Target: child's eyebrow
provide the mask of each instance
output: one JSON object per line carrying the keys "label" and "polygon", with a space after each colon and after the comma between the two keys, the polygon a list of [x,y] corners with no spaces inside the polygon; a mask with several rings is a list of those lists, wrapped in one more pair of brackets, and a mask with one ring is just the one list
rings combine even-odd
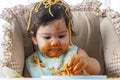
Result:
{"label": "child's eyebrow", "polygon": [[49,35],[51,34],[46,32],[44,33],[40,33],[43,35]]}
{"label": "child's eyebrow", "polygon": [[[66,33],[67,33],[67,30],[66,30],[59,32],[59,34]],[[50,33],[46,32],[40,34],[44,35],[50,35]],[[38,34],[39,34],[39,33],[38,32]]]}
{"label": "child's eyebrow", "polygon": [[66,33],[68,31],[66,30],[63,31],[59,33]]}

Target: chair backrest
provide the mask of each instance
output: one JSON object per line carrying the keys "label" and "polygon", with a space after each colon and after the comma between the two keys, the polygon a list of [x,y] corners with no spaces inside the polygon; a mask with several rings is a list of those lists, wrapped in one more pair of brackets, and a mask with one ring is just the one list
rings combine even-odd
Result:
{"label": "chair backrest", "polygon": [[[6,43],[6,45],[12,45],[9,50],[10,52],[6,54],[5,52],[1,53],[5,56],[4,57],[1,61],[0,59],[0,64],[7,64],[1,66],[9,66],[16,70],[17,71],[22,74],[23,68],[19,68],[24,66],[24,57],[29,55],[33,53],[33,46],[31,38],[27,35],[27,31],[26,31],[28,15],[31,8],[33,4],[32,4],[24,6],[25,5],[19,5],[12,8],[6,9],[4,9],[4,10],[0,16],[0,19],[4,21],[4,23],[0,24],[0,28],[3,28],[8,31],[9,34],[5,33],[5,31],[2,31],[3,35],[4,34],[0,39],[4,38],[5,36],[5,35],[10,37],[6,37],[11,39],[8,40],[12,42]],[[100,32],[100,10],[99,8],[101,4],[99,1],[95,0],[91,1],[92,0],[86,0],[81,3],[82,4],[72,5],[70,6],[72,11],[73,17],[74,26],[73,28],[74,32],[75,30],[76,36],[73,36],[73,43],[79,47],[84,49],[88,54],[90,56],[95,58],[100,62],[101,66],[101,74],[103,74],[105,69],[104,66],[104,59],[102,49],[102,42]],[[8,64],[11,60],[11,64],[8,65]],[[7,41],[3,41],[2,44]],[[7,60],[5,63],[4,60]],[[5,48],[2,50],[6,50]],[[1,47],[3,46],[1,45],[0,45]],[[15,67],[18,66],[17,68]],[[9,36],[10,35],[12,36]],[[20,56],[22,57],[19,57]],[[11,66],[12,65],[14,66]]]}
{"label": "chair backrest", "polygon": [[119,65],[120,61],[120,13],[111,9],[108,8],[108,9],[103,10],[103,15],[104,13],[102,20],[101,19],[101,24],[100,29],[101,27],[101,32],[103,44],[104,57],[106,69],[106,73],[108,77],[120,77],[120,66],[119,68],[120,64]]}

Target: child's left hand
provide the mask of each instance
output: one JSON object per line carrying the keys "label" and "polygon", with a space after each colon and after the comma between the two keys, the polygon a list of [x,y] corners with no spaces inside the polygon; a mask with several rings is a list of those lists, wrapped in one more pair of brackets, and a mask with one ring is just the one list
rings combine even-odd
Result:
{"label": "child's left hand", "polygon": [[79,75],[82,70],[85,70],[83,69],[87,67],[87,62],[85,61],[87,61],[85,57],[79,56],[77,53],[75,56],[74,54],[70,60],[67,65],[69,71],[70,70],[71,71],[73,75]]}

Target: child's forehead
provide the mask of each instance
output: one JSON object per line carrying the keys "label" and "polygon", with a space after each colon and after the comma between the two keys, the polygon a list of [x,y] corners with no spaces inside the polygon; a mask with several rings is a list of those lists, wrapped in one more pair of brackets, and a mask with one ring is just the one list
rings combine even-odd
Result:
{"label": "child's forehead", "polygon": [[56,29],[64,28],[62,29],[67,28],[64,18],[60,18],[62,19],[58,19],[48,23],[45,25],[43,25],[39,26],[45,29],[46,27],[46,29],[51,28],[49,29],[54,28],[58,28]]}
{"label": "child's forehead", "polygon": [[47,25],[43,26],[43,25],[39,27],[38,32],[54,32],[52,33],[56,32],[58,33],[59,31],[59,33],[62,32],[67,31],[67,26],[66,28],[65,20],[64,22],[61,18],[61,20],[55,20],[55,21],[50,23]]}

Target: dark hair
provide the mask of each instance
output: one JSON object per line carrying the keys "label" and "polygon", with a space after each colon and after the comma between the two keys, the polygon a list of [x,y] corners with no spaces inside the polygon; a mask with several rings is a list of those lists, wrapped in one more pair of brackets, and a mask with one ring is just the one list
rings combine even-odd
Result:
{"label": "dark hair", "polygon": [[[36,34],[38,29],[40,25],[45,25],[49,22],[59,19],[64,18],[67,28],[68,28],[69,22],[70,21],[71,22],[70,18],[69,20],[69,15],[71,19],[72,17],[72,15],[69,8],[67,10],[66,7],[63,5],[61,5],[62,1],[58,1],[56,4],[52,5],[50,5],[50,8],[46,8],[44,3],[41,3],[40,8],[39,6],[38,11],[37,13],[35,9],[32,10],[32,15],[29,29],[28,30],[29,34],[30,33],[32,32],[32,36],[36,37]],[[70,28],[72,25],[71,23]],[[51,11],[52,15],[50,13]],[[73,32],[72,29],[71,31]]]}

